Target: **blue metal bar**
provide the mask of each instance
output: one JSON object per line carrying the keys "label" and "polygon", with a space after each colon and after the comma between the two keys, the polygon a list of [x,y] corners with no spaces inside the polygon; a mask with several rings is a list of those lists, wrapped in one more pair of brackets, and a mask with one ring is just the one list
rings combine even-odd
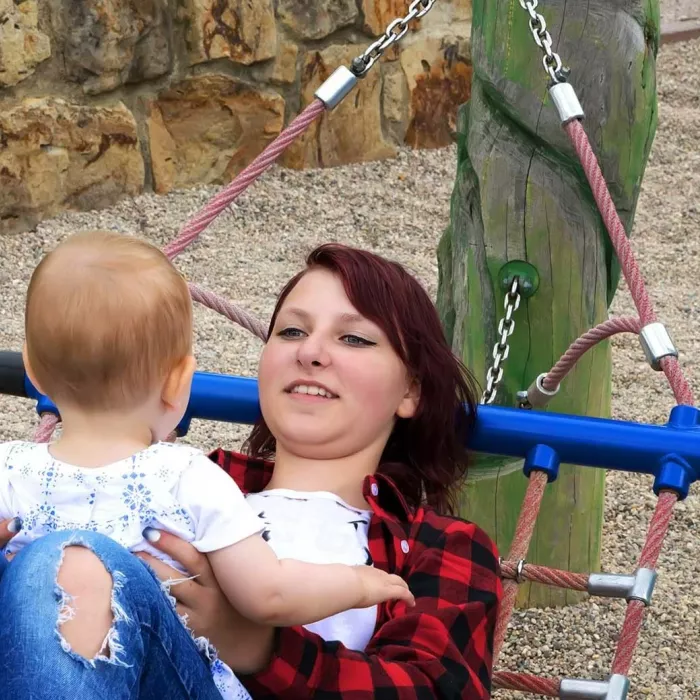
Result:
{"label": "blue metal bar", "polygon": [[[479,405],[475,432],[469,444],[472,451],[526,459],[526,474],[536,468],[546,471],[553,481],[560,462],[623,471],[649,474],[656,477],[654,489],[671,488],[685,498],[691,483],[700,479],[700,411],[694,407],[678,406],[673,409],[667,426],[649,425],[622,421]],[[192,419],[200,419],[251,424],[260,416],[257,379],[199,372],[194,376],[191,398],[186,415],[178,428],[179,435],[186,434]],[[38,412],[57,412],[52,403],[38,392],[25,377],[26,395],[38,401]]]}

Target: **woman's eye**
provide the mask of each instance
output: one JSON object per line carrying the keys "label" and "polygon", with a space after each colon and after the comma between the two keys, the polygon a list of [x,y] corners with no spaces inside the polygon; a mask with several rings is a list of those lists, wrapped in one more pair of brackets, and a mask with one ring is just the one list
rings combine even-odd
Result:
{"label": "woman's eye", "polygon": [[293,339],[294,338],[299,338],[303,336],[304,332],[298,328],[290,327],[281,330],[278,334],[280,337]]}
{"label": "woman's eye", "polygon": [[350,345],[365,346],[373,346],[377,344],[364,338],[353,334],[349,334],[342,337],[345,342]]}

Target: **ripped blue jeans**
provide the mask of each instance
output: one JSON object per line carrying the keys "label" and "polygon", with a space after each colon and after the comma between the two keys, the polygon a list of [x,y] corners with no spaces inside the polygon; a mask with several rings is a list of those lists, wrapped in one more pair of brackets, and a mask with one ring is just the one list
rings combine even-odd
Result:
{"label": "ripped blue jeans", "polygon": [[[58,532],[39,539],[21,550],[9,565],[0,554],[0,697],[18,700],[222,700],[212,678],[209,662],[181,621],[154,574],[144,563],[106,536],[91,532]],[[114,620],[106,641],[110,656],[99,655],[90,661],[74,653],[60,635],[59,622],[66,613],[64,595],[55,580],[67,545],[82,545],[92,550],[113,577],[112,611]]]}

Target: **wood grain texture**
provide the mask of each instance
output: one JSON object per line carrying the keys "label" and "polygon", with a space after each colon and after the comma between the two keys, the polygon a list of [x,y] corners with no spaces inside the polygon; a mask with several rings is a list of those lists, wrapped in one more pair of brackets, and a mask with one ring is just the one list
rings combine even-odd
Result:
{"label": "wood grain texture", "polygon": [[[474,0],[472,38],[474,73],[471,101],[461,108],[458,123],[459,154],[450,225],[439,246],[439,308],[453,346],[483,384],[504,303],[497,275],[504,262],[525,259],[538,269],[541,280],[538,293],[520,307],[497,403],[514,406],[516,392],[529,386],[539,373],[547,371],[575,338],[605,318],[619,279],[619,267],[589,188],[548,95],[541,50],[533,42],[527,15],[517,0]],[[544,0],[537,9],[544,15],[556,49],[572,72],[570,78],[587,114],[584,123],[627,231],[631,229],[643,174],[656,128],[656,57],[659,41],[659,9],[658,0]],[[527,560],[535,563],[581,572],[598,571],[604,495],[604,472],[562,465],[558,481],[548,487]],[[519,462],[482,458],[465,490],[463,515],[485,528],[495,539],[502,555],[506,557],[526,484]],[[568,377],[547,411],[606,417],[610,412],[611,382],[610,348],[606,342],[587,354]],[[518,604],[536,606],[562,605],[579,600],[581,595],[528,583],[522,587]]]}

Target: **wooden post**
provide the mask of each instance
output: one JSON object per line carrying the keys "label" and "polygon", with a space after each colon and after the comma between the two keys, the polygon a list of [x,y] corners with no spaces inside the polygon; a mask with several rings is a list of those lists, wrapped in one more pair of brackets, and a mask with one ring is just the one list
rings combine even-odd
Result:
{"label": "wooden post", "polygon": [[[474,0],[472,38],[474,74],[471,101],[461,108],[458,123],[458,167],[452,201],[451,223],[440,244],[438,305],[454,348],[484,384],[505,296],[498,275],[505,262],[523,259],[536,267],[540,278],[539,290],[516,311],[510,353],[496,403],[514,407],[517,391],[527,388],[537,375],[550,369],[574,338],[605,319],[619,279],[619,267],[586,180],[548,95],[541,49],[536,46],[528,25],[528,14],[517,0]],[[655,72],[660,20],[658,0],[540,0],[537,11],[544,15],[554,43],[587,115],[584,123],[625,226],[630,231],[644,170],[657,125]],[[548,487],[527,561],[582,572],[599,570],[605,472],[562,465],[558,480]],[[503,557],[507,555],[526,484],[519,462],[481,458],[465,490],[463,515],[485,528],[495,539]],[[606,342],[587,354],[565,381],[547,411],[609,417],[611,390],[611,352]],[[538,606],[564,605],[581,599],[578,594],[536,585],[523,585],[519,605]]]}

